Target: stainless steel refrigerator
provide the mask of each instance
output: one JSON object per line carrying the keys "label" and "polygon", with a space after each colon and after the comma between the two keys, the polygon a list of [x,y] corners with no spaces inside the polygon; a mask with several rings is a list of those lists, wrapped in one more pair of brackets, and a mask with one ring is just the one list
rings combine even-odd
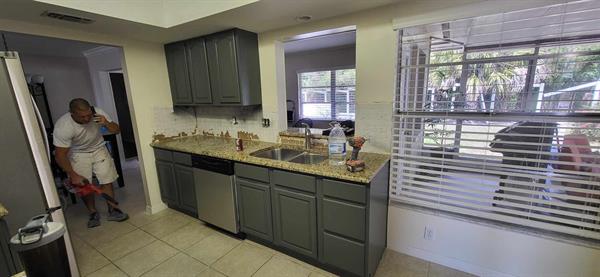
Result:
{"label": "stainless steel refrigerator", "polygon": [[[0,148],[1,161],[0,166],[0,201],[7,209],[9,213],[4,219],[7,223],[10,234],[14,235],[19,227],[23,227],[31,217],[45,212],[46,208],[59,206],[60,202],[51,170],[48,138],[38,110],[28,89],[24,74],[19,57],[15,51],[0,52],[0,135],[1,139]],[[72,276],[79,276],[68,230],[65,239]],[[52,214],[53,221],[66,224],[63,211],[59,210]]]}

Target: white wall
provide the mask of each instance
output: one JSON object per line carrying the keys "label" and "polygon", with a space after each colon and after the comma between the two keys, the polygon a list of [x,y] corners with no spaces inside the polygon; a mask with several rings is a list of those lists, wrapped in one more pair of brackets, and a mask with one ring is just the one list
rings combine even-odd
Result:
{"label": "white wall", "polygon": [[27,54],[20,55],[25,74],[41,75],[45,78],[44,83],[53,122],[63,115],[68,112],[68,105],[70,100],[74,98],[83,98],[93,103],[95,102],[92,85],[88,71],[87,62],[85,58],[31,55]]}
{"label": "white wall", "polygon": [[295,120],[299,119],[299,113],[298,82],[298,78],[297,74],[302,71],[316,70],[339,67],[355,67],[356,61],[356,49],[354,45],[347,45],[347,46],[324,49],[290,53],[285,55],[286,92],[287,100],[293,100],[296,106],[295,113]]}
{"label": "white wall", "polygon": [[[281,78],[274,74],[280,67],[282,57],[277,54],[281,43],[285,38],[304,33],[353,25],[357,27],[356,54],[357,84],[357,113],[356,124],[357,130],[371,136],[365,145],[365,151],[391,153],[392,107],[395,90],[397,39],[394,26],[406,26],[467,17],[556,3],[563,3],[563,0],[531,0],[527,1],[507,0],[501,1],[455,0],[451,1],[413,1],[293,27],[259,34],[259,49],[261,56],[261,77],[263,88],[263,105],[265,109],[274,109],[285,104],[279,94],[285,91],[285,84],[281,84]],[[388,248],[477,274],[492,276],[510,275],[519,276],[600,276],[600,250],[520,233],[425,213],[392,204],[389,208],[388,233]],[[432,226],[436,231],[435,239],[431,241],[423,240],[424,226]]]}

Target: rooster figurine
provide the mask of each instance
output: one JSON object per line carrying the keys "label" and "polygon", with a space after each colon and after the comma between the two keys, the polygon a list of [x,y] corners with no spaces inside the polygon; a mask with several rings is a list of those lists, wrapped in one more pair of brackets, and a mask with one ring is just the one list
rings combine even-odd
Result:
{"label": "rooster figurine", "polygon": [[358,172],[364,170],[365,166],[365,162],[362,160],[358,160],[358,154],[362,147],[366,141],[365,137],[357,136],[348,139],[348,143],[353,147],[352,153],[350,159],[346,161],[346,167],[348,171],[353,172]]}

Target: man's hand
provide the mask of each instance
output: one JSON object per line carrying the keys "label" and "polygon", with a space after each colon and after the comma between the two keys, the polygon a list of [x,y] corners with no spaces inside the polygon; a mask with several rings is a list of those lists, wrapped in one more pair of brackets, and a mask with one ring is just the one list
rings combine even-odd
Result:
{"label": "man's hand", "polygon": [[84,184],[89,181],[85,178],[73,171],[74,172],[69,173],[69,179],[71,184],[79,185],[80,184]]}
{"label": "man's hand", "polygon": [[97,123],[103,126],[107,126],[110,122],[108,121],[104,115],[99,114],[95,114],[93,120]]}

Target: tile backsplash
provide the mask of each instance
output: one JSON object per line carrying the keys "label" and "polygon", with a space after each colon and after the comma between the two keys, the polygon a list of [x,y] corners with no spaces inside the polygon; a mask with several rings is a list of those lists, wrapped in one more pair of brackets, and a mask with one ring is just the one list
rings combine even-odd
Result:
{"label": "tile backsplash", "polygon": [[[262,140],[268,141],[272,140],[273,126],[266,128],[262,126],[263,113],[261,107],[208,107],[154,107],[154,138],[159,139],[167,137],[181,136],[198,134],[215,135],[227,135],[235,138],[242,133],[246,137],[253,137]],[[237,124],[233,124],[233,117],[237,119]]]}

